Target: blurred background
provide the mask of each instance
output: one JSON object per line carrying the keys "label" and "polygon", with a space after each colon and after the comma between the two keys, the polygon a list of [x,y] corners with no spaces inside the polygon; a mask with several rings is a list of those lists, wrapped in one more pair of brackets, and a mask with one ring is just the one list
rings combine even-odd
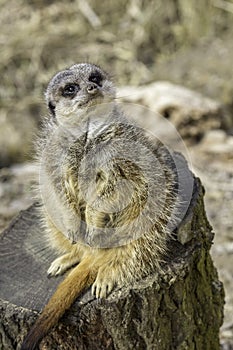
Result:
{"label": "blurred background", "polygon": [[[4,228],[18,211],[27,207],[33,200],[31,189],[35,170],[32,160],[34,155],[33,144],[40,123],[47,112],[44,100],[44,91],[49,80],[57,71],[73,64],[85,61],[98,64],[111,74],[117,86],[122,87],[119,91],[119,95],[122,100],[137,102],[156,110],[159,101],[154,97],[168,98],[164,106],[158,111],[174,123],[184,140],[191,156],[194,172],[199,175],[206,189],[206,208],[209,219],[216,233],[212,254],[226,289],[225,322],[221,331],[221,347],[226,350],[233,349],[233,238],[232,234],[233,186],[233,59],[233,0],[217,0],[120,0],[116,1],[110,0],[69,0],[65,1],[41,0],[0,0],[1,45],[0,68],[1,79],[0,94],[0,229]],[[165,90],[160,81],[169,82]]]}

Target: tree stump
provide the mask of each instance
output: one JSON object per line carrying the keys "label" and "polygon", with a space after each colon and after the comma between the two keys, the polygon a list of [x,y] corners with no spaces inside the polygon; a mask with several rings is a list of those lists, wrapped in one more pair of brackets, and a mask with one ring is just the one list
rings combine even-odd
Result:
{"label": "tree stump", "polygon": [[[213,238],[213,231],[206,218],[203,201],[203,189],[199,180],[195,178],[192,200],[185,217],[176,232],[177,240],[171,243],[173,255],[166,265],[166,273],[162,274],[155,273],[129,287],[116,290],[105,300],[95,300],[89,291],[80,296],[71,308],[64,316],[59,323],[44,339],[40,345],[40,349],[65,349],[92,350],[109,349],[128,350],[132,349],[149,350],[219,350],[219,329],[223,320],[224,291],[209,253]],[[48,279],[46,275],[47,269],[54,257],[53,252],[48,249],[42,237],[36,204],[22,212],[3,233],[0,238],[0,274],[1,284],[0,299],[0,350],[19,349],[23,339],[33,323],[63,277]]]}

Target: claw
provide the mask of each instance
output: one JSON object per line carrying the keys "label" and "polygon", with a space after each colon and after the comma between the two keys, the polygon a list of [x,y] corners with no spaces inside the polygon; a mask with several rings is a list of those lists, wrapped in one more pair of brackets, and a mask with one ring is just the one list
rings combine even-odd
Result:
{"label": "claw", "polygon": [[94,296],[98,299],[106,298],[108,294],[112,291],[114,283],[110,280],[103,281],[105,280],[103,280],[101,281],[97,279],[92,286],[92,292],[93,296]]}
{"label": "claw", "polygon": [[76,255],[66,254],[54,260],[51,264],[47,272],[48,277],[57,276],[63,274],[66,270],[70,268],[74,265],[78,263],[80,260],[78,255]]}
{"label": "claw", "polygon": [[62,257],[60,257],[52,262],[47,272],[48,277],[50,277],[57,276],[61,274],[67,270],[67,264],[64,264],[62,260]]}

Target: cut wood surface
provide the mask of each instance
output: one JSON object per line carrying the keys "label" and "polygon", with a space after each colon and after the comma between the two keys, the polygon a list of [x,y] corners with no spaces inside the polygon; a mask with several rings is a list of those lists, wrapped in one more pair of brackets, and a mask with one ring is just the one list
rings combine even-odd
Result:
{"label": "cut wood surface", "polygon": [[[178,239],[171,243],[172,254],[166,265],[166,272],[162,274],[155,273],[131,286],[116,290],[105,300],[95,300],[89,290],[82,295],[65,315],[54,330],[41,342],[40,349],[76,349],[80,350],[115,349],[126,350],[130,349],[167,350],[219,350],[219,329],[223,320],[224,291],[209,253],[213,238],[213,232],[206,218],[203,201],[203,189],[199,180],[195,179],[192,200],[188,211],[176,233]],[[0,349],[6,350],[19,349],[23,339],[29,329],[63,277],[48,279],[46,272],[55,254],[47,247],[40,224],[36,204],[21,213],[1,235],[0,242]]]}

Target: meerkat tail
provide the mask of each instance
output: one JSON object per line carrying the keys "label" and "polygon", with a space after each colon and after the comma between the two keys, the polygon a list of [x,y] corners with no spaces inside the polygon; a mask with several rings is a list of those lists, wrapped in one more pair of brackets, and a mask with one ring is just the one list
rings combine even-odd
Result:
{"label": "meerkat tail", "polygon": [[69,309],[72,304],[80,293],[85,289],[89,287],[94,281],[97,275],[97,271],[91,262],[90,258],[86,258],[70,272],[68,276],[62,281],[48,303],[44,308],[41,314],[26,337],[22,345],[21,350],[34,350],[41,340],[58,321],[63,315],[67,309]]}

